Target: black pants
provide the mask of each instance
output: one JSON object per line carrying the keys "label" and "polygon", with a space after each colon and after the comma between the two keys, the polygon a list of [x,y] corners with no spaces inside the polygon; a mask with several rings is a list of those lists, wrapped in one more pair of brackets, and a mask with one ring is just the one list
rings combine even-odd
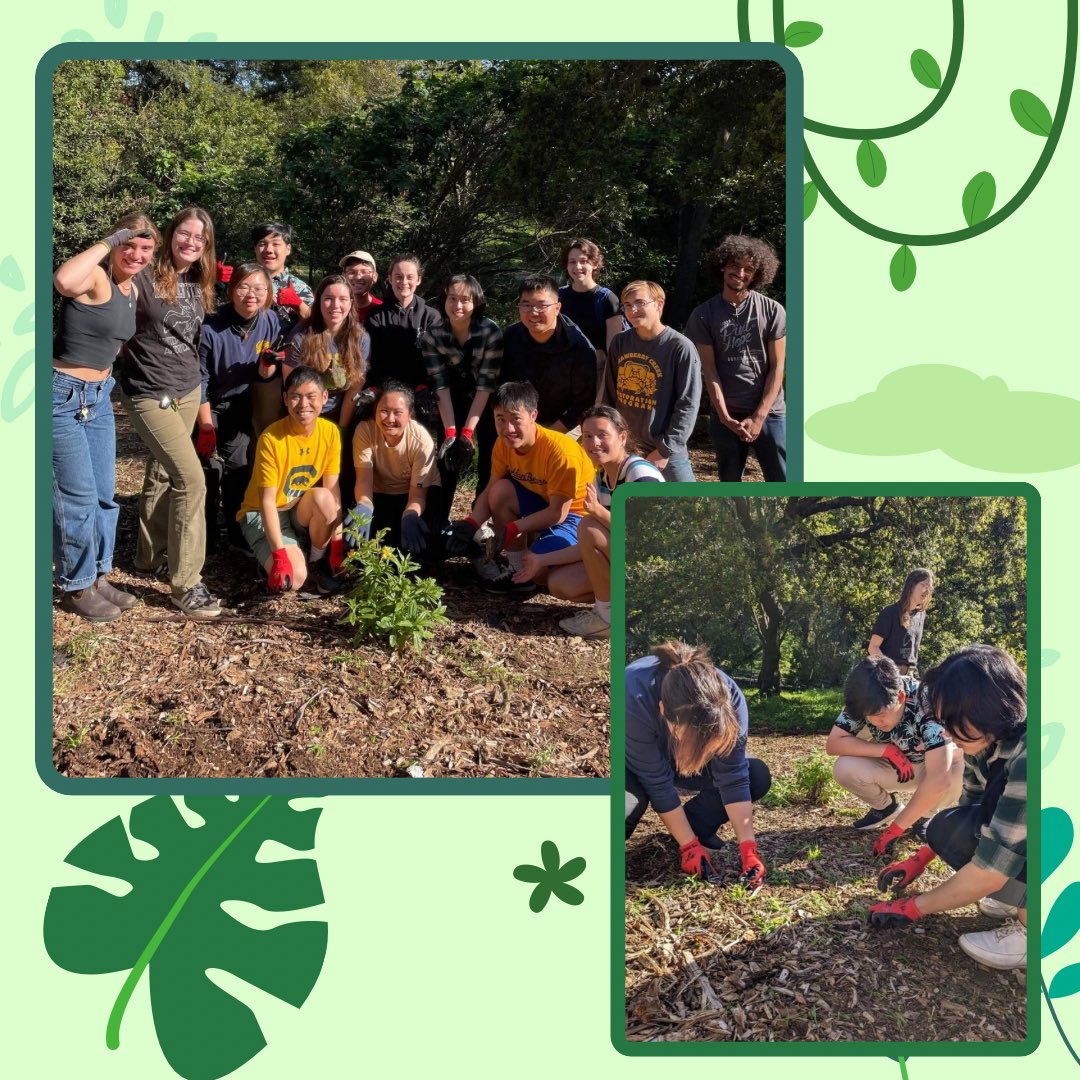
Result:
{"label": "black pants", "polygon": [[[707,770],[695,777],[676,776],[676,786],[693,790],[699,793],[682,805],[688,821],[696,836],[702,840],[710,838],[718,828],[729,820],[727,811],[719,791],[714,786],[711,774]],[[649,798],[639,778],[628,768],[626,775],[626,838],[630,837],[649,805]],[[758,802],[771,788],[771,774],[766,764],[758,758],[748,757],[751,802]]]}
{"label": "black pants", "polygon": [[[371,529],[372,539],[382,528],[388,531],[383,543],[401,549],[401,519],[408,502],[408,494],[395,495],[375,493],[372,497],[373,505],[373,517]],[[442,544],[440,532],[443,523],[441,519],[441,504],[438,487],[427,490],[424,512],[421,516],[430,529],[426,549],[420,556],[426,560],[436,560],[443,557]]]}
{"label": "black pants", "polygon": [[213,551],[219,536],[217,516],[220,505],[229,541],[246,546],[236,518],[251,475],[252,409],[250,395],[246,392],[211,405],[211,413],[217,436],[216,452],[208,459],[201,459],[206,487],[205,510],[207,525],[207,547]]}
{"label": "black pants", "polygon": [[[474,440],[477,449],[476,458],[477,478],[476,495],[483,491],[490,478],[492,452],[497,438],[490,402],[481,413],[474,435]],[[456,382],[451,388],[451,398],[455,425],[460,432],[467,422],[476,388],[470,385],[458,386]],[[459,480],[459,474],[451,472],[440,464],[439,468],[445,512],[448,520],[451,516],[452,505]],[[445,430],[439,423],[437,449],[445,437]]]}

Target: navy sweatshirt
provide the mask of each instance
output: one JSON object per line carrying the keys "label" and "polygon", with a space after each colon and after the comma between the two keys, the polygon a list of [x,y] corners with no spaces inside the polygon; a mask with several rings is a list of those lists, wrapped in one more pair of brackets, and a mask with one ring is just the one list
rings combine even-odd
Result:
{"label": "navy sweatshirt", "polygon": [[231,305],[207,317],[203,323],[199,351],[202,388],[202,401],[214,404],[243,393],[257,378],[257,363],[259,352],[275,342],[281,331],[280,319],[272,310],[261,310],[246,339],[240,329],[242,321]]}

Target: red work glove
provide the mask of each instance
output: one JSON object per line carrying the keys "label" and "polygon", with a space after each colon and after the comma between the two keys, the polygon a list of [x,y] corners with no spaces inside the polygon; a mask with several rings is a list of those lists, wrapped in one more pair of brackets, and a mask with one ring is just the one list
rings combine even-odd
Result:
{"label": "red work glove", "polygon": [[231,279],[233,271],[233,267],[225,264],[222,260],[218,260],[216,264],[216,279],[218,283],[225,284],[229,283]]}
{"label": "red work glove", "polygon": [[340,570],[345,557],[345,544],[343,538],[335,538],[331,540],[329,547],[329,564],[332,572],[335,574]]}
{"label": "red work glove", "polygon": [[261,351],[258,358],[257,371],[258,378],[264,382],[272,380],[278,373],[284,357],[284,350],[278,351],[268,347]]}
{"label": "red work glove", "polygon": [[268,588],[274,592],[285,592],[290,590],[292,586],[292,576],[293,572],[291,561],[285,548],[281,548],[272,552],[272,564],[268,573]]}
{"label": "red work glove", "polygon": [[740,843],[739,848],[741,863],[741,869],[740,882],[748,889],[756,891],[764,884],[766,869],[758,854],[756,841],[748,840]]}
{"label": "red work glove", "polygon": [[890,856],[897,840],[904,835],[905,830],[894,823],[888,826],[874,842],[872,846],[872,852],[874,856]]}
{"label": "red work glove", "polygon": [[936,855],[928,845],[923,845],[916,854],[905,860],[891,863],[880,872],[877,881],[878,890],[882,892],[892,891],[898,893],[908,886],[922,874]]}
{"label": "red work glove", "polygon": [[885,747],[882,758],[891,765],[902,783],[910,782],[914,778],[914,769],[912,763],[902,751],[894,744],[890,742]]}
{"label": "red work glove", "polygon": [[693,840],[680,847],[681,867],[684,873],[694,876],[698,876],[710,881],[716,879],[717,875],[712,865],[708,852],[696,836]]}
{"label": "red work glove", "polygon": [[869,908],[868,922],[870,927],[876,929],[889,929],[906,926],[923,916],[916,905],[915,899],[918,894],[900,899],[876,904]]}
{"label": "red work glove", "polygon": [[299,308],[303,302],[301,298],[292,285],[288,285],[278,290],[274,302],[278,306]]}
{"label": "red work glove", "polygon": [[216,431],[213,425],[200,424],[197,433],[195,440],[195,449],[198,457],[209,458],[216,448]]}

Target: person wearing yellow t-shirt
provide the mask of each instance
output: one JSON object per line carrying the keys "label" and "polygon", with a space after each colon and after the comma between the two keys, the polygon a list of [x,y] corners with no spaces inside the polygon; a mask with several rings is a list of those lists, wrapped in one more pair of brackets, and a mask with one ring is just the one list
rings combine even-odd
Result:
{"label": "person wearing yellow t-shirt", "polygon": [[515,582],[512,577],[523,568],[526,549],[537,555],[576,546],[578,524],[584,511],[586,488],[596,472],[584,450],[572,437],[537,425],[538,393],[530,382],[509,382],[498,388],[493,397],[493,410],[498,439],[493,451],[490,482],[474,503],[470,516],[451,525],[447,541],[448,554],[464,554],[480,525],[491,516],[497,546],[506,552],[509,572],[481,584],[489,592],[522,594],[535,591],[542,574],[528,581]]}
{"label": "person wearing yellow t-shirt", "polygon": [[[283,394],[288,416],[270,425],[259,437],[253,470],[237,519],[245,538],[268,575],[268,587],[275,592],[297,591],[304,598],[330,595],[341,587],[342,581],[333,574],[343,559],[342,506],[339,484],[341,445],[338,425],[319,416],[328,397],[321,373],[302,365],[287,376]],[[305,561],[300,541],[310,536],[310,563]]]}

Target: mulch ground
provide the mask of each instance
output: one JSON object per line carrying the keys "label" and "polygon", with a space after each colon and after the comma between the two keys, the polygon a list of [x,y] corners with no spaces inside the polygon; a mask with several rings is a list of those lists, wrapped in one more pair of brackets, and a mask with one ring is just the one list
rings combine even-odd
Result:
{"label": "mulch ground", "polygon": [[[733,842],[713,860],[730,880],[719,887],[687,878],[678,871],[678,850],[656,815],[649,812],[627,844],[626,945],[626,1032],[635,1041],[1022,1041],[1026,1032],[1024,971],[995,971],[971,961],[956,945],[960,933],[997,927],[973,906],[943,915],[930,916],[905,930],[870,931],[865,923],[868,906],[886,898],[875,890],[879,865],[868,853],[873,834],[854,831],[850,822],[863,812],[860,804],[849,796],[826,808],[804,805],[755,809],[755,829],[769,882],[755,897],[747,896],[737,882],[738,852]],[[754,736],[754,750],[776,775],[793,774],[795,762],[823,744],[820,736]],[[943,881],[949,872],[936,860],[913,888],[924,890]],[[900,859],[914,852],[918,843],[908,837],[901,841]]]}

